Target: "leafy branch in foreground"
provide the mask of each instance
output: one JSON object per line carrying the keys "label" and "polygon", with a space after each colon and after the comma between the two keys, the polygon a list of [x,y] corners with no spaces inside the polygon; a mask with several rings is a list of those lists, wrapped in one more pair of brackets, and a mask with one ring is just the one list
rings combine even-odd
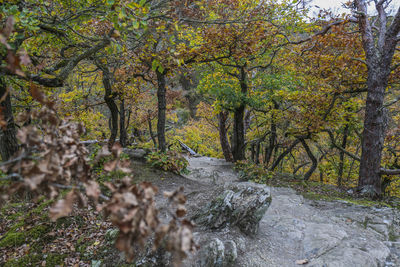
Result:
{"label": "leafy branch in foreground", "polygon": [[8,181],[0,189],[1,196],[0,203],[5,201],[15,194],[28,192],[32,195],[34,200],[43,194],[52,199],[61,196],[61,190],[71,189],[63,198],[58,200],[50,210],[50,218],[54,221],[71,213],[76,203],[82,206],[87,206],[89,201],[95,206],[98,211],[103,211],[120,230],[116,244],[117,248],[125,253],[128,261],[133,261],[136,244],[143,247],[150,236],[155,235],[156,241],[154,245],[155,250],[165,239],[166,249],[173,254],[176,263],[180,261],[196,248],[192,234],[192,223],[182,218],[186,212],[184,206],[186,199],[181,188],[175,192],[166,194],[170,201],[177,204],[177,209],[168,225],[160,224],[154,198],[158,190],[151,183],[143,182],[138,185],[132,184],[132,180],[129,160],[120,160],[122,148],[117,142],[109,151],[108,147],[103,147],[94,161],[110,156],[114,159],[103,165],[106,172],[120,171],[126,174],[120,183],[114,184],[109,182],[105,184],[111,193],[110,197],[102,194],[99,184],[94,180],[88,156],[88,150],[79,140],[80,135],[84,133],[84,127],[80,124],[73,123],[67,120],[60,120],[57,115],[54,103],[47,100],[37,87],[32,86],[31,91],[32,96],[43,105],[42,109],[33,113],[31,117],[38,122],[37,126],[29,125],[20,129],[18,133],[18,137],[21,143],[21,149],[13,158],[1,164],[0,168],[7,176],[1,179]]}

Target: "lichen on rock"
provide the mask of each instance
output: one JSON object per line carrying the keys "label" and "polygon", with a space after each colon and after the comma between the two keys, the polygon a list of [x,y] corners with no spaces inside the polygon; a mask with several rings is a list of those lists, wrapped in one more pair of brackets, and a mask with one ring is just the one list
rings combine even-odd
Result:
{"label": "lichen on rock", "polygon": [[208,245],[204,246],[199,253],[199,256],[197,261],[196,266],[203,267],[226,267],[233,266],[237,258],[237,252],[236,243],[231,240],[224,242],[217,238],[214,238]]}
{"label": "lichen on rock", "polygon": [[236,226],[244,233],[248,235],[253,235],[257,233],[259,223],[271,203],[271,198],[269,189],[265,186],[249,182],[244,183],[237,183],[232,185],[220,195],[210,202],[205,208],[200,210],[193,218],[197,224],[206,226],[212,229],[219,229],[228,226]]}

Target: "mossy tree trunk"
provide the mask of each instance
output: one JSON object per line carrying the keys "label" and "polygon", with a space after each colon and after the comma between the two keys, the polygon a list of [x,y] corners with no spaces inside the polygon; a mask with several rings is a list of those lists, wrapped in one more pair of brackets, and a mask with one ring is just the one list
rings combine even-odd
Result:
{"label": "mossy tree trunk", "polygon": [[4,99],[0,104],[1,111],[0,111],[4,121],[5,121],[5,126],[0,129],[0,154],[3,161],[7,160],[11,157],[17,152],[19,147],[18,142],[16,136],[16,128],[12,111],[12,106],[10,93],[7,89],[7,87],[3,77],[0,77],[0,99]]}

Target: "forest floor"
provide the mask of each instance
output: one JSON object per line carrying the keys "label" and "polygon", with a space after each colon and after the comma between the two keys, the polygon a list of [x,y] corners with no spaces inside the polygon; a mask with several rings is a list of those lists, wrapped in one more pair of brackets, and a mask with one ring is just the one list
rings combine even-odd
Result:
{"label": "forest floor", "polygon": [[[35,204],[30,203],[27,199],[16,199],[2,207],[0,211],[0,266],[126,266],[122,255],[113,248],[113,243],[118,232],[113,228],[111,223],[103,220],[102,215],[91,208],[75,209],[73,215],[51,222],[48,216],[48,208],[53,202],[42,198]],[[170,173],[157,170],[142,162],[132,161],[132,168],[135,172],[134,178],[136,182],[145,181],[150,181],[159,187],[160,192],[174,189],[180,186],[185,186],[185,193],[190,196],[194,191],[207,191],[210,183],[228,183],[238,179],[237,175],[233,170],[232,165],[222,160],[209,158],[203,158],[199,159],[193,158],[189,167],[190,173],[184,177]],[[312,201],[317,200],[335,201],[343,205],[354,204],[376,208],[399,207],[397,200],[383,201],[373,201],[366,199],[353,198],[351,194],[332,186],[311,182],[307,182],[283,176],[277,176],[269,180],[268,186],[289,187],[293,189],[290,194],[285,191],[277,198],[284,196],[297,199],[296,194],[300,194]],[[279,193],[278,188],[273,195]]]}

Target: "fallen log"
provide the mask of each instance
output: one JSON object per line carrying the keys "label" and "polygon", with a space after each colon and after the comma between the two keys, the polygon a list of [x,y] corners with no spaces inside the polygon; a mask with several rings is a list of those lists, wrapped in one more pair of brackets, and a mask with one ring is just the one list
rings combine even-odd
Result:
{"label": "fallen log", "polygon": [[193,156],[201,156],[185,144],[180,140],[178,140],[179,143],[182,148],[187,151]]}

